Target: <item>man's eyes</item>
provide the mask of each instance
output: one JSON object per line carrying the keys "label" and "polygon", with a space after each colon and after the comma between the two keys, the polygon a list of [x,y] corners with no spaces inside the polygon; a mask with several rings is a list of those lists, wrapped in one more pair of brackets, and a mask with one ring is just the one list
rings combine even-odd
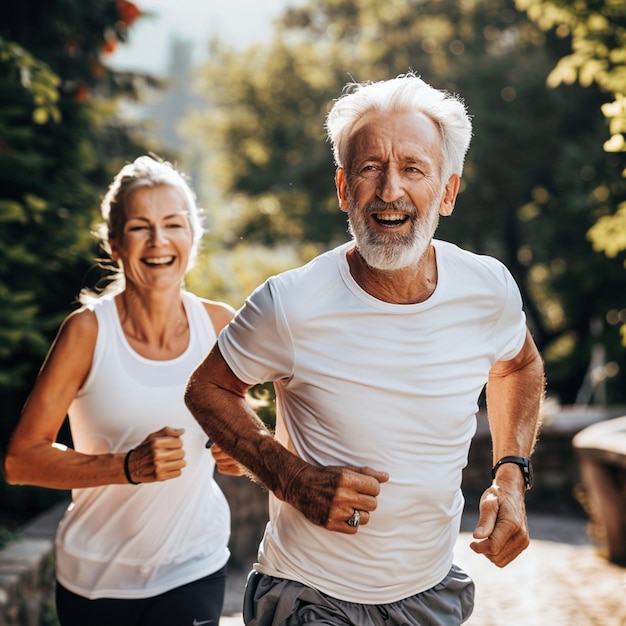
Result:
{"label": "man's eyes", "polygon": [[382,168],[372,165],[368,165],[362,168],[361,168],[358,174],[366,178],[377,178],[382,172]]}
{"label": "man's eyes", "polygon": [[[384,173],[386,168],[378,165],[369,164],[362,167],[361,169],[357,171],[357,174],[365,178],[372,179],[378,178]],[[422,171],[419,167],[411,165],[412,166],[406,166],[399,171],[400,175],[410,178],[414,178],[423,175]]]}

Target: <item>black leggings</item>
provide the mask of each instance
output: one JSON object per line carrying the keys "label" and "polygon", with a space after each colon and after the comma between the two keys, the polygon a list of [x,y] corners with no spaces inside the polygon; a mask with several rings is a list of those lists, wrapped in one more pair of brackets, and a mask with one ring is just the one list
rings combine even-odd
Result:
{"label": "black leggings", "polygon": [[56,605],[59,622],[63,626],[217,626],[223,605],[226,577],[226,566],[216,573],[153,597],[137,599],[126,599],[104,598],[91,600],[70,591],[57,582],[56,589]]}

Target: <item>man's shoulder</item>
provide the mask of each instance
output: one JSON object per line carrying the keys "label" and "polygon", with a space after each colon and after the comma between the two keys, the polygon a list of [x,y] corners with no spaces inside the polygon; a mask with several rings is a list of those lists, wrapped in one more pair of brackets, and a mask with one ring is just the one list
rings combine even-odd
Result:
{"label": "man's shoulder", "polygon": [[442,240],[433,240],[438,259],[443,262],[456,263],[460,263],[469,269],[473,268],[501,272],[505,267],[504,263],[495,257],[485,254],[479,253],[462,248],[455,244]]}
{"label": "man's shoulder", "polygon": [[511,289],[516,289],[514,278],[504,263],[495,257],[470,251],[448,242],[438,241],[434,243],[437,252],[438,266],[446,284],[452,287],[455,293],[463,293],[482,294],[482,297],[495,297],[499,299],[506,298]]}

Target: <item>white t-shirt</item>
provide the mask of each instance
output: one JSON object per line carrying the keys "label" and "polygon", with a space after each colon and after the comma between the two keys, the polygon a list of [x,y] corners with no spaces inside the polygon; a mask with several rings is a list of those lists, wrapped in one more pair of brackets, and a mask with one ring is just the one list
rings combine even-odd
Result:
{"label": "white t-shirt", "polygon": [[511,275],[501,263],[493,258],[472,254],[446,242],[434,241],[438,272],[437,288],[425,302],[408,305],[388,304],[369,295],[352,279],[346,257],[351,242],[324,254],[304,266],[269,279],[252,294],[230,325],[217,337],[221,353],[237,377],[250,385],[273,379],[277,397],[277,440],[308,462],[318,466],[335,465],[369,466],[390,473],[389,482],[382,484],[377,509],[355,535],[331,532],[309,522],[298,510],[270,495],[270,516],[255,567],[265,574],[299,581],[341,600],[370,604],[394,602],[430,588],[442,580],[450,569],[464,501],[459,487],[475,425],[478,398],[494,362],[513,358],[523,346],[526,329],[520,293]]}
{"label": "white t-shirt", "polygon": [[230,513],[225,497],[213,479],[215,463],[210,451],[205,448],[207,437],[184,404],[184,391],[187,379],[215,342],[215,332],[209,316],[199,299],[184,291],[183,300],[190,327],[190,341],[187,350],[177,358],[164,361],[149,360],[137,354],[128,343],[123,333],[114,300],[102,299],[93,306],[98,322],[98,335],[90,374],[69,409],[69,415],[74,447],[85,454],[118,453],[137,446],[149,434],[166,426],[186,428],[183,437],[186,465],[180,477],[166,481],[136,485],[115,485],[73,490],[71,503],[60,524],[56,541],[57,579],[67,589],[87,598],[137,598],[150,597],[211,574],[225,565],[229,556]]}

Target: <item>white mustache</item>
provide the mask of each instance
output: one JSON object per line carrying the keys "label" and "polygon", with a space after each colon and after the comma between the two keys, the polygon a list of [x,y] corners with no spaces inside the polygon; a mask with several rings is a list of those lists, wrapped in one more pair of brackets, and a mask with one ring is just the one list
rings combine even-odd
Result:
{"label": "white mustache", "polygon": [[364,212],[368,215],[375,213],[386,211],[393,212],[395,211],[405,213],[411,217],[417,217],[417,210],[411,202],[407,200],[400,200],[389,203],[387,203],[379,199],[375,199],[365,205]]}

